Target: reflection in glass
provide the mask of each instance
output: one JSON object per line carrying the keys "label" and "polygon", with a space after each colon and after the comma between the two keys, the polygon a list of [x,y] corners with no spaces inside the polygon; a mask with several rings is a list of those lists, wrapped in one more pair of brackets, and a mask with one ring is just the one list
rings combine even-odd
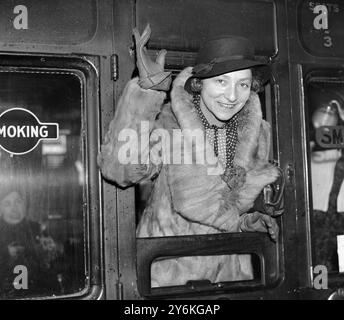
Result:
{"label": "reflection in glass", "polygon": [[333,144],[337,144],[337,148],[333,147],[327,148],[320,146],[316,132],[324,126],[334,127],[335,126],[343,126],[343,113],[344,83],[323,80],[319,81],[314,80],[308,83],[308,99],[307,110],[310,121],[309,122],[310,142],[309,140],[310,152],[311,174],[312,200],[311,211],[313,254],[313,265],[325,265],[329,272],[339,272],[339,259],[344,253],[337,250],[337,240],[339,236],[344,234],[344,187],[343,183],[344,175],[344,159],[342,149],[338,147],[340,143],[340,136],[337,140],[337,132],[333,139],[332,133],[328,137],[329,142]]}
{"label": "reflection in glass", "polygon": [[[86,264],[84,242],[85,234],[84,205],[86,201],[84,188],[85,176],[81,134],[82,126],[82,83],[76,75],[67,72],[13,71],[1,70],[0,75],[0,112],[16,107],[25,108],[34,113],[41,122],[53,122],[59,124],[59,140],[41,141],[33,151],[23,155],[10,155],[5,150],[0,150],[0,297],[5,299],[26,297],[55,296],[76,293],[86,287]],[[27,267],[27,279],[20,277],[24,274],[14,273],[14,269],[18,264]],[[25,287],[25,281],[27,280],[27,288],[17,288],[18,283]]]}

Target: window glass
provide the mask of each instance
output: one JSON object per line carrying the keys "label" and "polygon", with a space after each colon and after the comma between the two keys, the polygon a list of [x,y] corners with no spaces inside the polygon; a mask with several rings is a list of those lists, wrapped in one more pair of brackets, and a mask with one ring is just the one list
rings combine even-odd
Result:
{"label": "window glass", "polygon": [[311,198],[311,223],[313,251],[313,265],[325,265],[329,272],[344,272],[342,258],[343,260],[343,252],[339,244],[344,234],[344,188],[343,184],[344,174],[343,140],[344,100],[344,81],[323,77],[312,77],[307,83],[306,107],[307,119],[307,126],[309,130],[309,139],[308,143],[309,151]]}
{"label": "window glass", "polygon": [[[3,69],[0,73],[0,113],[13,108],[22,108],[33,113],[41,123],[58,123],[58,139],[52,140],[42,139],[30,152],[23,154],[12,154],[4,149],[0,149],[0,173],[1,177],[0,196],[0,297],[4,299],[26,297],[55,296],[76,293],[83,289],[86,284],[85,235],[85,169],[83,157],[82,122],[83,102],[82,98],[83,84],[80,78],[71,72],[14,70]],[[15,149],[17,140],[13,139],[11,148]]]}
{"label": "window glass", "polygon": [[[237,254],[235,255],[198,256],[192,256],[177,258],[160,258],[155,260],[151,266],[151,288],[181,285],[197,287],[205,284],[210,285],[223,282],[246,281],[261,280],[260,259],[256,254]],[[195,267],[194,272],[190,273],[189,266],[191,262]],[[176,281],[176,271],[182,276],[178,276],[178,281]],[[228,267],[222,267],[220,273],[218,269],[219,265]],[[236,267],[240,264],[240,268]]]}

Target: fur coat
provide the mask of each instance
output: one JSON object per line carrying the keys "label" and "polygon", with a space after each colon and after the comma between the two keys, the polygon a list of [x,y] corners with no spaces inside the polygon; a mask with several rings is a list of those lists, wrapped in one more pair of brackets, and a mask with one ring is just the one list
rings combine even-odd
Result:
{"label": "fur coat", "polygon": [[[215,155],[212,147],[205,137],[204,129],[193,105],[192,96],[184,90],[184,83],[190,74],[185,69],[174,81],[171,96],[171,103],[163,104],[167,94],[158,91],[144,90],[139,87],[137,78],[132,79],[126,86],[118,103],[116,112],[105,138],[98,161],[103,176],[124,188],[151,179],[154,183],[152,193],[137,228],[137,237],[151,237],[205,234],[225,232],[240,232],[240,225],[248,210],[252,208],[255,199],[266,185],[276,180],[279,172],[268,161],[270,134],[270,128],[267,122],[263,120],[259,99],[257,93],[251,92],[249,99],[238,115],[238,142],[233,165],[246,169],[243,183],[231,189],[222,179],[223,167]],[[152,287],[185,284],[186,280],[208,279],[213,282],[243,280],[252,279],[252,268],[249,255],[231,255],[227,256],[187,257],[162,260],[153,263],[151,271]],[[162,140],[153,139],[153,132],[162,128],[172,134],[173,130],[182,129],[184,142],[193,138],[183,129],[201,130],[206,142],[198,149],[194,146],[188,151],[182,150],[182,156],[191,151],[192,156],[206,156],[212,160],[188,164],[175,164],[165,159],[164,163],[155,160],[161,158]],[[144,146],[131,137],[129,133],[140,132],[140,136],[149,136],[149,142]],[[173,155],[175,142],[169,140],[169,144],[164,150],[170,149]],[[123,135],[123,129],[127,130],[127,139]],[[135,162],[139,157],[139,163]]]}

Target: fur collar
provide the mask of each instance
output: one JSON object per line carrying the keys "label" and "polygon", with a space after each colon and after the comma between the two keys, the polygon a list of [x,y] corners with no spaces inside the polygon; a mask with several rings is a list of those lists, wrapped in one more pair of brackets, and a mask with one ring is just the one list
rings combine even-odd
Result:
{"label": "fur collar", "polygon": [[247,169],[252,167],[256,154],[258,150],[258,140],[260,132],[262,121],[262,114],[260,102],[258,95],[254,92],[251,92],[249,99],[242,110],[239,112],[238,123],[238,142],[235,156],[234,161],[235,164]]}

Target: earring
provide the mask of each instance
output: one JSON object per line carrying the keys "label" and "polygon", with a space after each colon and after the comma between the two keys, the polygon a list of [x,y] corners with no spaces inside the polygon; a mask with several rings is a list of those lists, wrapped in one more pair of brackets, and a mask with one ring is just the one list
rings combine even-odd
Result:
{"label": "earring", "polygon": [[194,93],[200,93],[202,89],[202,81],[200,79],[196,78],[195,78],[191,80],[191,85],[190,83],[191,89]]}

